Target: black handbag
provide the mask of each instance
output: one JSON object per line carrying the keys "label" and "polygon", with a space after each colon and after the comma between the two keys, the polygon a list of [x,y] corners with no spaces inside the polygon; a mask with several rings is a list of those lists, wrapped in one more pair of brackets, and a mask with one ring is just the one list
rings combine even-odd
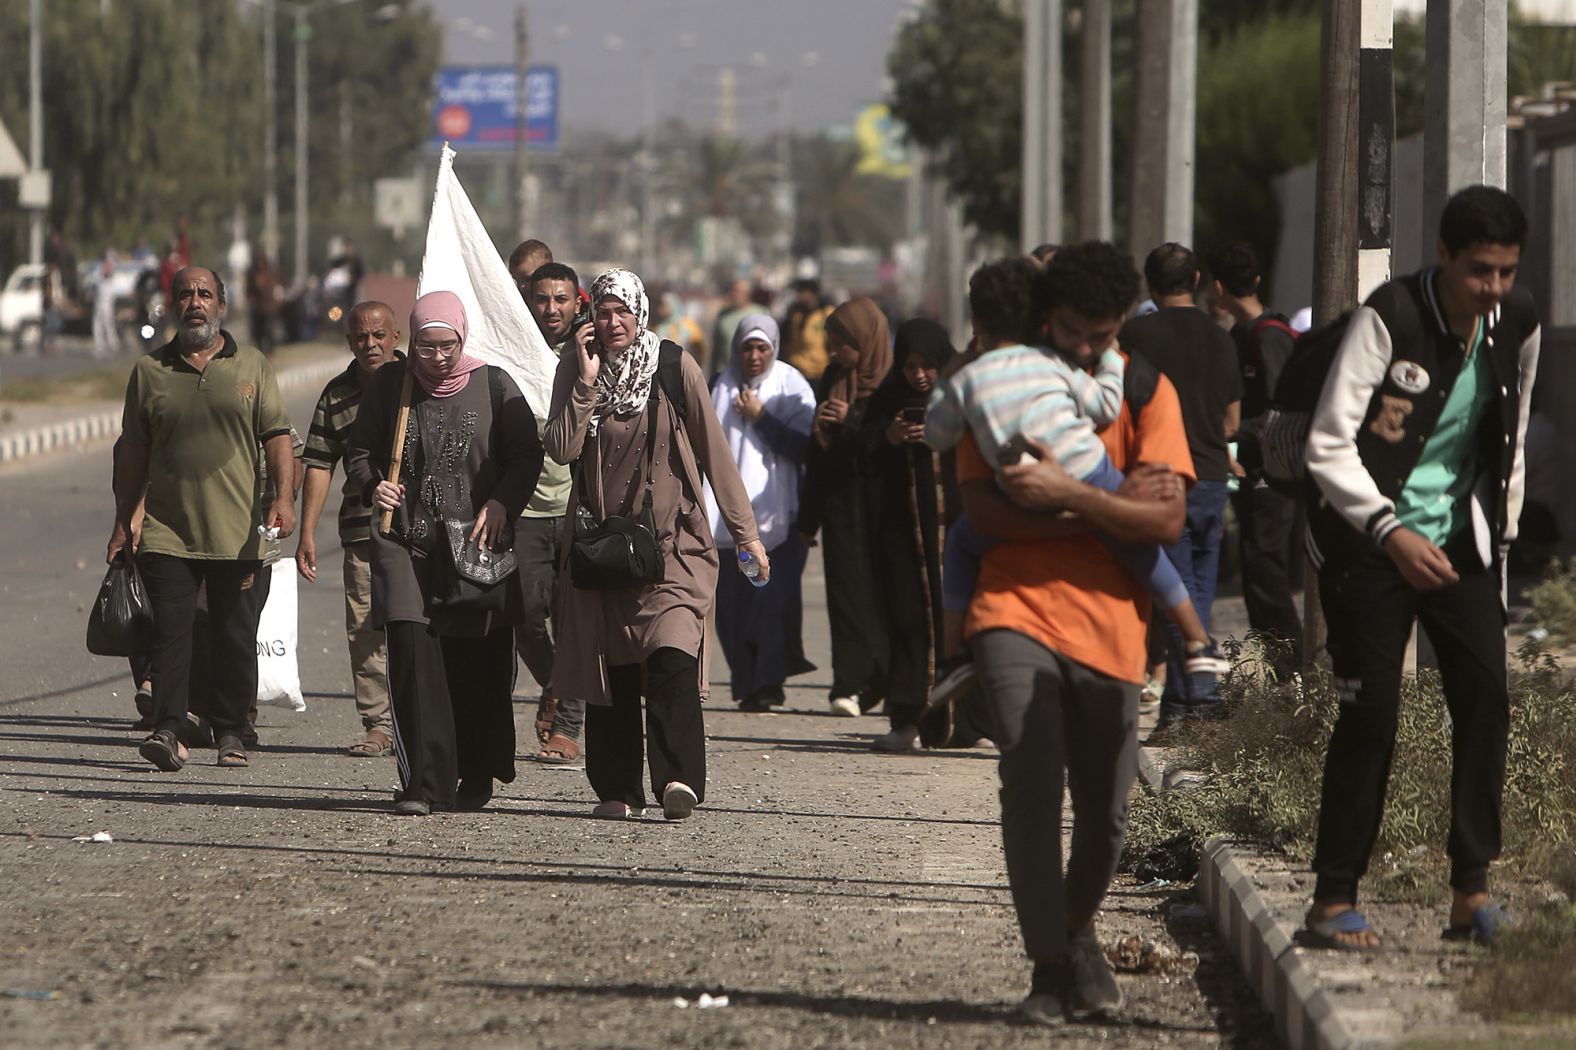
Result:
{"label": "black handbag", "polygon": [[581,501],[576,516],[569,554],[570,575],[573,586],[586,590],[615,590],[646,586],[664,579],[664,560],[658,542],[653,510],[653,468],[659,385],[654,376],[648,402],[648,424],[645,445],[646,477],[641,511],[636,517],[613,515],[598,523],[586,507],[582,465],[584,455],[576,462],[577,485]]}
{"label": "black handbag", "polygon": [[444,519],[448,545],[456,573],[463,579],[478,586],[489,587],[499,583],[517,570],[517,556],[513,549],[513,527],[507,525],[500,536],[499,548],[489,548],[480,538],[472,539],[471,534],[475,526],[475,520],[465,521],[454,519]]}
{"label": "black handbag", "polygon": [[106,573],[90,613],[86,633],[86,649],[96,655],[129,657],[147,654],[151,648],[154,621],[150,602],[134,559],[123,550],[116,554]]}

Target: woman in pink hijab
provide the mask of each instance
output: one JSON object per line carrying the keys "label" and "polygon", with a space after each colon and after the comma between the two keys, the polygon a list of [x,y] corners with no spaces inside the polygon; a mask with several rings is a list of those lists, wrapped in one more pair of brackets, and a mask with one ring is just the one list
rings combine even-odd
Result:
{"label": "woman in pink hijab", "polygon": [[[359,492],[374,515],[372,621],[386,632],[389,682],[400,783],[395,812],[423,816],[436,809],[482,809],[491,798],[494,780],[506,783],[514,779],[514,725],[510,699],[514,670],[513,625],[521,619],[520,592],[512,575],[484,585],[458,573],[457,564],[479,558],[483,567],[512,556],[512,528],[535,487],[543,456],[535,419],[514,381],[502,370],[465,353],[468,322],[461,299],[447,291],[421,296],[411,316],[409,358],[380,367],[366,383],[347,455],[347,493]],[[409,405],[398,481],[389,477],[402,402]],[[392,515],[388,533],[380,527],[384,511]]]}

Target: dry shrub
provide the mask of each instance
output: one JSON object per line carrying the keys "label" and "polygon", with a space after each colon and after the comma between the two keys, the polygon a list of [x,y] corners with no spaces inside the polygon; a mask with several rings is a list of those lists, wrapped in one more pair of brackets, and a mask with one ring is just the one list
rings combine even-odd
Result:
{"label": "dry shrub", "polygon": [[[1215,834],[1264,843],[1305,859],[1312,854],[1325,754],[1339,705],[1327,674],[1320,672],[1305,680],[1302,696],[1261,669],[1262,653],[1250,643],[1235,654],[1238,669],[1221,684],[1228,717],[1196,725],[1182,738],[1174,764],[1209,774],[1203,786],[1141,798],[1132,809],[1123,861],[1128,869],[1158,842],[1182,833],[1201,842]],[[1571,691],[1552,656],[1528,643],[1519,651],[1511,673],[1511,728],[1504,807],[1505,858],[1541,876],[1576,841],[1576,722]],[[1451,761],[1450,728],[1436,671],[1404,678],[1399,727],[1384,816],[1372,866],[1374,892],[1407,899],[1438,892],[1444,883]]]}
{"label": "dry shrub", "polygon": [[1531,606],[1534,619],[1542,626],[1567,638],[1576,636],[1576,559],[1562,561],[1555,559],[1549,566],[1544,579],[1526,592],[1526,597]]}

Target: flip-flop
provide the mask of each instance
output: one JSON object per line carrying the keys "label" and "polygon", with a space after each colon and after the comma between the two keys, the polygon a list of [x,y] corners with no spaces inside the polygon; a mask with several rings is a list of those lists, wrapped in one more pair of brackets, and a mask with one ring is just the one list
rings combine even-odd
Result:
{"label": "flip-flop", "polygon": [[1471,922],[1465,925],[1447,927],[1441,934],[1442,939],[1448,941],[1465,941],[1485,946],[1490,945],[1501,929],[1508,929],[1515,925],[1509,913],[1497,904],[1488,903],[1474,910]]}
{"label": "flip-flop", "polygon": [[1382,946],[1370,946],[1352,943],[1338,939],[1337,935],[1351,935],[1366,932],[1378,933],[1360,912],[1354,908],[1340,912],[1325,920],[1308,923],[1298,934],[1298,942],[1307,947],[1356,952],[1377,952]]}
{"label": "flip-flop", "polygon": [[161,771],[172,772],[182,770],[186,760],[180,755],[180,745],[174,733],[168,730],[160,730],[151,734],[139,744],[139,754]]}
{"label": "flip-flop", "polygon": [[224,733],[219,736],[217,744],[217,756],[216,765],[228,768],[241,768],[249,766],[249,759],[240,735],[232,733]]}

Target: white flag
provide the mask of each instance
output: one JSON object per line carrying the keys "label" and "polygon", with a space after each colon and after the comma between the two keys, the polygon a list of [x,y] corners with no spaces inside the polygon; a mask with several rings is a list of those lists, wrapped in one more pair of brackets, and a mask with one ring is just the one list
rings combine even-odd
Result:
{"label": "white flag", "polygon": [[545,425],[558,358],[547,344],[523,300],[507,268],[453,170],[454,150],[443,147],[417,292],[450,291],[458,295],[465,308],[469,327],[464,352],[504,369],[520,388],[540,426]]}

